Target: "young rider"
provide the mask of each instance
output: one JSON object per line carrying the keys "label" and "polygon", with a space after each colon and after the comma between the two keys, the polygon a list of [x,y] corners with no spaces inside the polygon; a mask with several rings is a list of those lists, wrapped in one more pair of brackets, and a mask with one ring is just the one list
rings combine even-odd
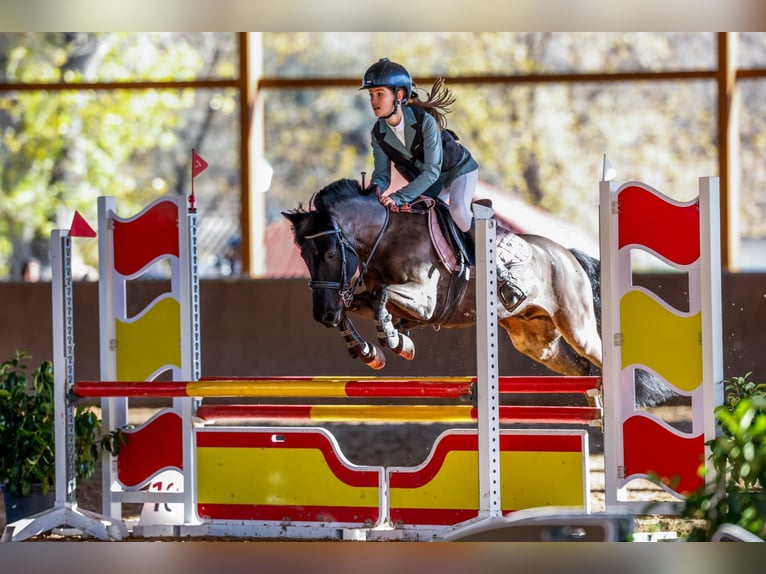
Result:
{"label": "young rider", "polygon": [[[361,90],[368,90],[372,109],[377,119],[371,131],[374,166],[368,191],[382,192],[388,189],[391,181],[391,163],[409,183],[392,194],[380,195],[380,202],[392,211],[407,210],[411,202],[421,195],[446,199],[453,219],[460,230],[466,232],[471,229],[473,220],[471,203],[478,179],[478,164],[469,151],[457,141],[457,136],[446,128],[446,116],[455,100],[441,78],[437,78],[426,101],[420,100],[414,91],[410,74],[403,66],[383,57],[363,74]],[[506,307],[513,308],[523,300],[524,294],[514,285],[509,271],[501,265],[498,269],[499,291]]]}
{"label": "young rider", "polygon": [[433,197],[441,196],[446,199],[455,223],[464,233],[470,229],[472,220],[471,203],[478,179],[478,164],[467,149],[457,142],[453,132],[446,130],[446,116],[455,100],[441,78],[437,79],[427,101],[421,101],[413,91],[411,76],[403,66],[383,57],[364,73],[361,89],[369,90],[371,107],[377,119],[372,130],[372,144],[374,168],[370,183],[383,192],[390,186],[392,162],[408,183],[399,190],[380,199],[385,206],[403,207],[422,195]]}

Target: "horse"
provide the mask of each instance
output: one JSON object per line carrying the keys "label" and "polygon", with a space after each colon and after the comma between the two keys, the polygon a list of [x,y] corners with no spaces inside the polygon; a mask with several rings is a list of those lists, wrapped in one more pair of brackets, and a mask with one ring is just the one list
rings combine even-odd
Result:
{"label": "horse", "polygon": [[[376,194],[366,193],[357,180],[341,179],[326,186],[312,196],[308,210],[301,207],[281,213],[291,224],[295,242],[309,272],[312,294],[313,318],[325,326],[338,329],[345,340],[351,357],[359,358],[373,369],[385,367],[385,357],[378,347],[362,338],[349,318],[349,312],[375,320],[379,344],[408,360],[414,359],[415,347],[408,331],[413,327],[431,325],[436,328],[467,327],[475,324],[475,274],[450,268],[432,241],[426,209],[392,212],[380,203]],[[527,296],[513,309],[497,305],[497,319],[516,350],[558,374],[572,376],[599,374],[602,368],[600,261],[579,250],[566,248],[542,235],[514,234],[498,224],[497,235],[515,241],[513,249],[523,254],[513,261],[505,262],[517,284]]]}

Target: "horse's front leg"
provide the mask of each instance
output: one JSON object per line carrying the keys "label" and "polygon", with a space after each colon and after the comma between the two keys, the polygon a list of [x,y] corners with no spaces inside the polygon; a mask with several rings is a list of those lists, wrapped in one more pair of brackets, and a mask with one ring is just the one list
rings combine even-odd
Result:
{"label": "horse's front leg", "polygon": [[410,337],[398,331],[393,323],[391,314],[387,311],[387,305],[389,298],[389,290],[387,286],[381,289],[379,297],[375,305],[375,322],[379,341],[381,345],[389,347],[395,353],[408,360],[413,360],[415,352],[414,344]]}
{"label": "horse's front leg", "polygon": [[344,316],[339,325],[338,328],[346,343],[349,354],[353,359],[358,357],[366,364],[372,368],[377,370],[382,369],[385,365],[385,356],[376,346],[366,342],[358,332],[353,324],[347,316]]}

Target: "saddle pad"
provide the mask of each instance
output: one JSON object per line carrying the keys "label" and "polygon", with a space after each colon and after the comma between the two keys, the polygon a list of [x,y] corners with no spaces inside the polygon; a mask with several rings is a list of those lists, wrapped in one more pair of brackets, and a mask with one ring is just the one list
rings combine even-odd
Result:
{"label": "saddle pad", "polygon": [[429,208],[427,211],[429,234],[430,234],[432,243],[442,264],[451,272],[459,270],[460,266],[457,263],[457,258],[454,250],[450,242],[445,236],[443,232],[438,219],[438,215],[435,209]]}
{"label": "saddle pad", "polygon": [[506,229],[497,227],[497,263],[507,268],[515,265],[519,265],[528,261],[531,257],[531,248],[527,242],[516,234]]}

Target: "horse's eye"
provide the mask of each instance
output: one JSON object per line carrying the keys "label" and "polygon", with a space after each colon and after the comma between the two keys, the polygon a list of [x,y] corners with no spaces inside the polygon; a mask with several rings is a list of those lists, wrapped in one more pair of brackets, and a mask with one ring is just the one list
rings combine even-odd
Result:
{"label": "horse's eye", "polygon": [[334,259],[337,255],[337,250],[335,249],[331,249],[326,252],[326,254],[325,254],[327,259]]}

